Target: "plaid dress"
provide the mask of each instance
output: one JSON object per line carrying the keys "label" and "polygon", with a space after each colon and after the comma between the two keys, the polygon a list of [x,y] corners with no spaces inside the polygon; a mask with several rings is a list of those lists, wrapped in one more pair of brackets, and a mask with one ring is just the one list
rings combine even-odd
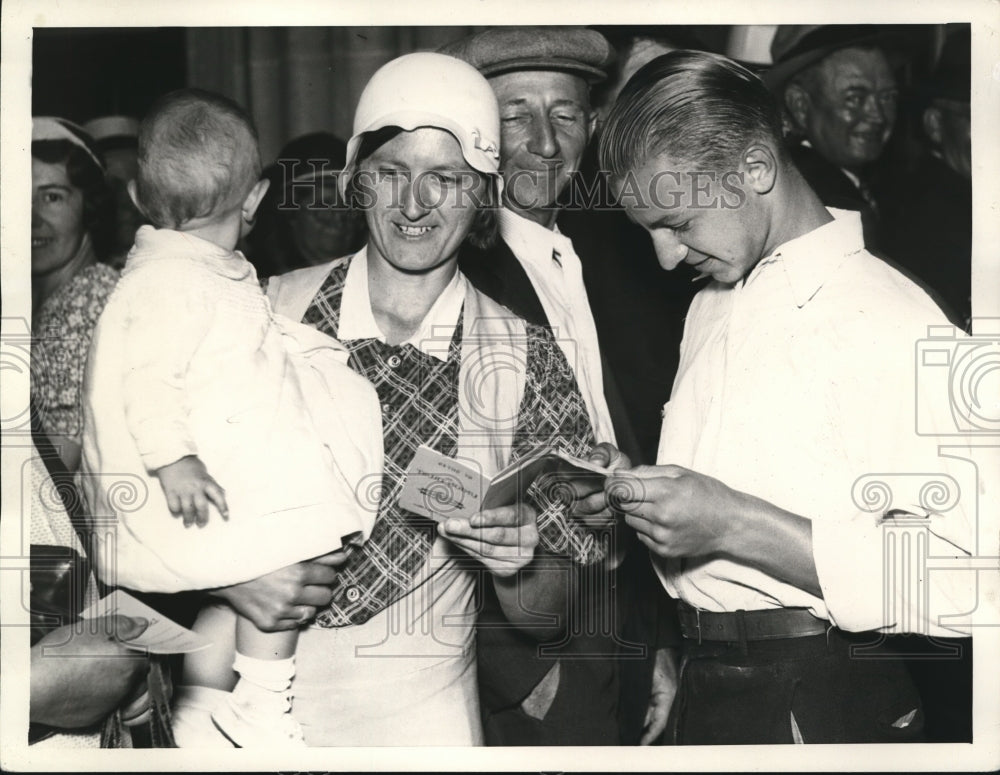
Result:
{"label": "plaid dress", "polygon": [[[331,605],[317,616],[315,624],[324,628],[363,623],[413,590],[412,580],[426,560],[436,536],[436,522],[398,507],[405,471],[421,444],[454,458],[458,448],[459,374],[463,328],[461,318],[453,334],[445,361],[424,353],[410,344],[388,345],[375,339],[341,340],[350,352],[349,365],[374,385],[382,407],[385,458],[384,473],[378,495],[378,517],[370,539],[338,572]],[[514,460],[544,445],[559,448],[573,455],[585,455],[595,443],[586,408],[569,365],[550,332],[542,326],[527,325],[528,369],[511,453]],[[590,564],[603,559],[605,553],[594,536],[569,519],[565,503],[536,489],[529,493],[539,514],[538,526],[541,549],[552,554],[567,556],[577,563]],[[349,261],[335,265],[305,312],[303,321],[338,339],[340,309]]]}

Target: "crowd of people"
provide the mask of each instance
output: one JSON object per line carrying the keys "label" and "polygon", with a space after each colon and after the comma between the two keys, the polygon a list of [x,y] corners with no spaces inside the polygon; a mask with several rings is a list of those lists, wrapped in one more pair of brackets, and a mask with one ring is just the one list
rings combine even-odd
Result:
{"label": "crowd of people", "polygon": [[[968,574],[933,573],[928,597],[886,592],[883,535],[901,520],[919,521],[932,555],[965,558],[975,544],[972,506],[902,491],[883,503],[857,498],[857,483],[874,472],[965,477],[936,442],[955,422],[944,397],[921,403],[913,347],[933,324],[971,330],[970,34],[967,25],[945,25],[934,39],[891,27],[780,26],[767,69],[703,50],[697,40],[653,28],[616,36],[614,28],[496,27],[385,63],[362,91],[348,142],[322,130],[293,139],[264,167],[249,113],[224,96],[189,88],[162,96],[141,120],[106,116],[83,127],[59,117],[32,120],[32,419],[39,461],[32,489],[66,496],[34,499],[31,521],[38,545],[66,547],[90,603],[114,585],[167,609],[212,645],[178,660],[144,659],[126,645],[144,625],[119,616],[84,663],[54,649],[68,633],[33,629],[31,720],[37,744],[214,747],[729,744],[970,740],[972,637],[943,616],[973,607]],[[604,469],[462,517],[432,501],[425,517],[401,504],[413,463],[433,453],[473,462],[486,479],[546,448]],[[914,660],[927,636],[956,645],[961,660]],[[916,153],[887,152],[904,111]],[[33,577],[32,591],[58,598],[58,580]],[[115,493],[124,477],[142,494],[124,503]]]}

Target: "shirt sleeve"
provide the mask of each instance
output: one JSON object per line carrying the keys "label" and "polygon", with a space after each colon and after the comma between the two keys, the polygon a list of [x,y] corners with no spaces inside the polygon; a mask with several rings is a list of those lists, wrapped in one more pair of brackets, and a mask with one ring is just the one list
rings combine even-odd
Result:
{"label": "shirt sleeve", "polygon": [[[549,331],[543,327],[528,324],[528,363],[525,384],[511,456],[514,461],[542,447],[552,447],[577,457],[585,457],[595,444],[594,435],[585,404],[570,366]],[[606,552],[598,534],[574,522],[565,499],[560,498],[559,488],[539,487],[536,482],[527,493],[539,513],[537,523],[541,548],[553,554],[570,557],[576,564],[587,565],[599,562],[605,558]]]}
{"label": "shirt sleeve", "polygon": [[[146,470],[152,472],[187,455],[198,454],[188,427],[188,405],[186,399],[185,380],[191,361],[211,326],[218,300],[212,301],[204,288],[196,287],[204,279],[177,268],[175,262],[164,260],[140,269],[142,275],[127,278],[133,283],[130,295],[131,300],[124,332],[124,368],[123,389],[126,419]],[[192,262],[183,262],[182,270],[190,267]]]}
{"label": "shirt sleeve", "polygon": [[[856,347],[853,355],[862,366],[835,386],[844,430],[840,442],[851,460],[858,460],[853,482],[842,483],[851,490],[851,503],[839,514],[812,521],[813,556],[825,603],[834,624],[847,631],[873,630],[890,634],[915,633],[951,637],[969,634],[970,613],[983,604],[976,599],[976,575],[970,562],[976,542],[976,517],[982,476],[989,472],[968,445],[968,437],[957,433],[953,397],[923,355],[924,344],[918,331],[903,332],[902,326],[870,334],[871,346]],[[964,339],[944,343],[940,350],[952,352],[966,346]],[[992,471],[997,471],[995,450],[980,450],[994,459]],[[946,377],[950,367],[941,365]]]}

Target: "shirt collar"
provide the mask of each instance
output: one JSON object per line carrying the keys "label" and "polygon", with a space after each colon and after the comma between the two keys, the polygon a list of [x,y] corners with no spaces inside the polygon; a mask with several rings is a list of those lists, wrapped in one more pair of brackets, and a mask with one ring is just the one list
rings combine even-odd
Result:
{"label": "shirt collar", "polygon": [[838,270],[844,259],[865,249],[860,214],[856,211],[827,208],[833,220],[803,235],[778,246],[773,253],[761,260],[747,279],[748,286],[768,264],[780,264],[788,280],[796,305],[802,307],[811,300],[833,273]]}
{"label": "shirt collar", "polygon": [[551,229],[541,225],[503,206],[499,211],[499,223],[500,235],[515,255],[523,260],[551,262],[553,249],[563,255],[572,251],[572,242],[558,231],[558,227],[554,225]]}
{"label": "shirt collar", "polygon": [[[850,181],[854,186],[860,190],[861,186],[861,181],[859,176],[855,173],[843,167],[837,167]],[[803,138],[800,143],[802,146],[810,149],[815,150],[810,140]]]}
{"label": "shirt collar", "polygon": [[[458,323],[466,295],[467,281],[462,273],[457,271],[428,311],[416,332],[402,344],[409,344],[424,353],[443,361],[447,360],[450,342]],[[374,339],[384,343],[386,339],[375,319],[372,311],[369,291],[367,246],[360,250],[349,263],[342,292],[338,336],[339,340]]]}
{"label": "shirt collar", "polygon": [[252,266],[240,251],[230,250],[190,233],[163,228],[159,229],[149,225],[143,225],[136,232],[134,244],[127,257],[124,275],[147,263],[165,258],[177,259],[181,258],[193,260],[221,275],[229,279],[240,280],[250,277],[257,283],[256,274]]}

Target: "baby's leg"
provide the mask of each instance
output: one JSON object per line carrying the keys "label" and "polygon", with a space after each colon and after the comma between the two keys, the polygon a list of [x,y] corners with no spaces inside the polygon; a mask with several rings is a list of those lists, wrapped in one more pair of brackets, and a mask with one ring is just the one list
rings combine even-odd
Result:
{"label": "baby's leg", "polygon": [[192,629],[213,643],[209,648],[185,655],[182,678],[174,693],[173,728],[175,739],[179,747],[232,747],[232,743],[218,730],[212,720],[211,713],[225,700],[236,683],[237,675],[232,669],[235,647],[236,613],[226,605],[209,604],[202,608]]}
{"label": "baby's leg", "polygon": [[192,628],[196,632],[212,642],[211,647],[185,655],[183,666],[183,684],[201,686],[227,691],[231,691],[236,684],[237,676],[233,669],[233,659],[236,652],[236,638],[237,614],[229,606],[222,604],[209,604],[202,608]]}
{"label": "baby's leg", "polygon": [[238,654],[255,659],[269,661],[290,659],[294,657],[298,636],[298,629],[275,632],[265,632],[257,628],[251,620],[245,617],[237,615],[235,632],[236,636],[236,650]]}
{"label": "baby's leg", "polygon": [[290,690],[295,667],[294,656],[298,635],[297,629],[272,633],[260,631],[251,620],[237,615],[236,628],[236,655],[232,666],[239,674],[239,680],[228,702],[221,706],[213,716],[216,723],[231,740],[241,747],[264,747],[278,745],[300,746],[304,744],[301,729],[291,715],[291,697]]}

